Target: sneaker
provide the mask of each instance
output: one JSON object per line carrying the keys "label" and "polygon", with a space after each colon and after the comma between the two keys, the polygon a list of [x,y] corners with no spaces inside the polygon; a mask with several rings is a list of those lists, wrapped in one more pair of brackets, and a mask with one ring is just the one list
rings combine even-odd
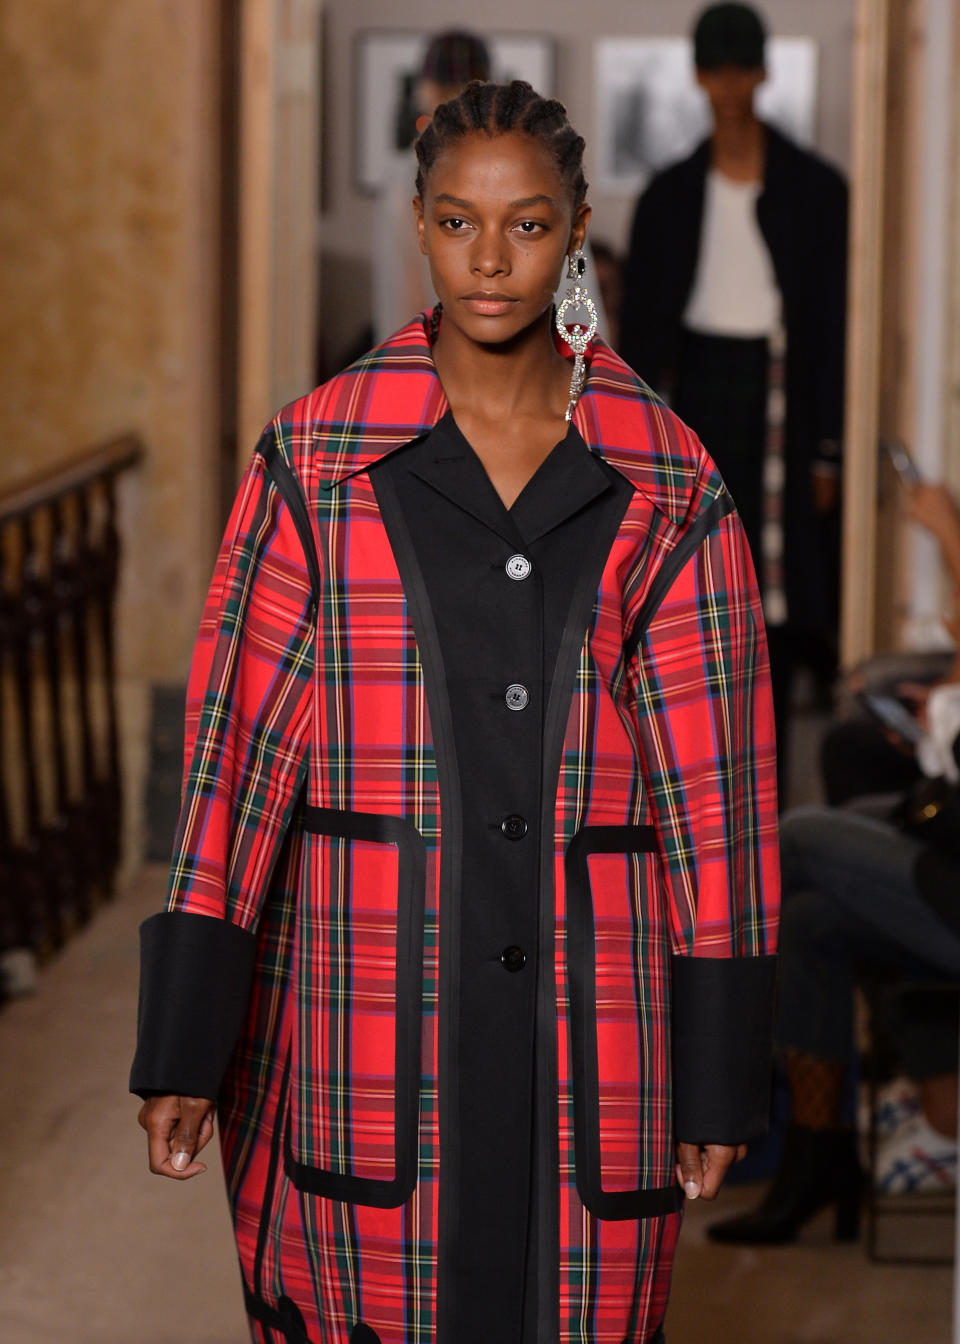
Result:
{"label": "sneaker", "polygon": [[893,1136],[878,1149],[875,1173],[875,1187],[880,1194],[925,1193],[949,1193],[956,1190],[957,1142],[937,1133],[920,1113],[904,1122]]}
{"label": "sneaker", "polygon": [[875,1112],[876,1135],[879,1142],[889,1139],[907,1120],[919,1114],[921,1110],[919,1095],[914,1085],[907,1078],[897,1077],[878,1091]]}

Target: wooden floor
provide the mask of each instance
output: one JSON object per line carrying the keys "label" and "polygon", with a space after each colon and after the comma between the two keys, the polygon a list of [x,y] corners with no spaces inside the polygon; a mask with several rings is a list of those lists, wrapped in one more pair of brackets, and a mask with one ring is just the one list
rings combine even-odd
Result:
{"label": "wooden floor", "polygon": [[[239,1344],[247,1337],[220,1173],[214,1164],[206,1176],[180,1186],[147,1173],[142,1133],[134,1122],[138,1103],[125,1092],[135,1021],[137,925],[162,901],[163,873],[150,868],[43,972],[37,995],[13,1003],[0,1014],[0,1338],[3,1344]],[[952,1271],[870,1265],[861,1246],[833,1246],[826,1218],[810,1226],[796,1247],[760,1251],[715,1247],[704,1238],[704,1224],[758,1198],[755,1187],[727,1191],[718,1206],[691,1205],[682,1240],[667,1323],[668,1344],[945,1344],[950,1338]]]}

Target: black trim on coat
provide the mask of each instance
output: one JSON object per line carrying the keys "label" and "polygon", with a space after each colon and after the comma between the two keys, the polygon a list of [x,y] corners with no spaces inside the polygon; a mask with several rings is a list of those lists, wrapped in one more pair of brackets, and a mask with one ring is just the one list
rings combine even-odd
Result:
{"label": "black trim on coat", "polygon": [[[301,1311],[289,1297],[281,1296],[276,1307],[272,1306],[261,1296],[253,1292],[244,1285],[245,1308],[249,1316],[269,1328],[280,1332],[289,1344],[312,1344],[306,1330],[306,1324]],[[350,1344],[381,1344],[380,1337],[369,1325],[359,1320],[351,1330],[349,1338]]]}
{"label": "black trim on coat", "polygon": [[351,1331],[350,1338],[350,1344],[381,1344],[380,1338],[374,1330],[368,1325],[361,1321],[356,1324]]}
{"label": "black trim on coat", "polygon": [[677,1141],[736,1145],[767,1131],[769,1116],[776,959],[773,955],[720,958],[680,955],[671,957],[674,1102],[674,1127]]}
{"label": "black trim on coat", "polygon": [[635,491],[622,477],[622,507],[613,511],[606,532],[599,528],[589,551],[583,555],[579,576],[564,629],[544,719],[541,834],[536,1059],[536,1211],[537,1243],[541,1251],[537,1272],[537,1344],[555,1344],[559,1336],[559,1259],[555,1251],[559,1243],[559,1114],[556,1003],[556,899],[554,875],[557,795],[564,745],[579,660],[590,625],[606,560]]}
{"label": "black trim on coat", "polygon": [[[269,1238],[272,1212],[271,1202],[275,1189],[276,1178],[280,1160],[282,1135],[287,1107],[291,1062],[290,1052],[288,1051],[281,1080],[271,1140],[268,1168],[264,1188],[264,1197],[260,1215],[254,1261],[253,1296],[262,1299],[262,1268],[267,1242]],[[248,1288],[244,1282],[245,1293]]]}
{"label": "black trim on coat", "polygon": [[673,552],[667,557],[656,575],[642,604],[625,645],[625,661],[629,662],[636,653],[645,632],[674,581],[692,555],[697,551],[711,531],[728,515],[735,511],[734,500],[724,489],[695,520]]}
{"label": "black trim on coat", "polygon": [[308,505],[300,482],[280,452],[273,433],[269,431],[261,439],[257,447],[263,459],[268,472],[290,513],[302,546],[310,580],[314,607],[319,607],[321,592],[321,571],[316,542],[311,526]]}
{"label": "black trim on coat", "polygon": [[301,1311],[289,1297],[281,1296],[276,1307],[272,1306],[263,1298],[253,1292],[244,1284],[245,1307],[248,1315],[253,1319],[273,1330],[280,1332],[289,1344],[312,1344],[306,1329],[306,1324]]}
{"label": "black trim on coat", "polygon": [[421,658],[436,759],[441,821],[438,939],[438,998],[447,1007],[438,1013],[438,1114],[440,1151],[438,1193],[437,1344],[456,1344],[451,1332],[456,1313],[451,1287],[454,1277],[447,1269],[458,1218],[456,1196],[461,1155],[457,1119],[459,1108],[457,1065],[459,1051],[460,947],[459,895],[462,853],[462,827],[458,763],[442,653],[427,589],[390,474],[373,471],[369,477],[397,566]]}
{"label": "black trim on coat", "polygon": [[284,1132],[284,1168],[291,1182],[300,1191],[344,1202],[380,1208],[397,1208],[411,1197],[418,1179],[420,1063],[423,966],[422,957],[426,875],[426,851],[423,838],[409,819],[379,814],[306,806],[302,807],[302,827],[306,834],[396,846],[398,857],[397,930],[395,998],[395,1065],[394,1098],[395,1174],[392,1180],[363,1177],[312,1166],[299,1161],[291,1148],[291,1107],[288,1111]]}
{"label": "black trim on coat", "polygon": [[216,1099],[248,1009],[257,945],[256,935],[231,921],[193,912],[165,911],[148,918],[140,927],[141,961],[137,1048],[130,1075],[130,1090],[144,1098],[153,1095],[180,1095]]}
{"label": "black trim on coat", "polygon": [[602,1220],[629,1220],[675,1213],[682,1206],[682,1192],[676,1183],[627,1191],[608,1191],[603,1189],[600,1132],[600,1095],[597,1033],[596,944],[588,860],[591,854],[646,854],[658,851],[657,836],[654,826],[610,825],[584,827],[572,838],[565,855],[567,902],[567,970],[569,983],[574,1094],[574,1129],[577,1190],[586,1209]]}

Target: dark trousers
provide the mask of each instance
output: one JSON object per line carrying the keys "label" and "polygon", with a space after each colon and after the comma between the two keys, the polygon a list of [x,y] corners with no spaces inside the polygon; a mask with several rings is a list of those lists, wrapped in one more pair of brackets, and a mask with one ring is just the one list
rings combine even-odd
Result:
{"label": "dark trousers", "polygon": [[[683,335],[678,369],[671,397],[672,409],[696,432],[716,464],[735,503],[750,546],[758,576],[762,583],[762,535],[764,508],[763,472],[767,445],[769,354],[767,338],[746,339],[705,335],[687,331]],[[778,749],[778,785],[783,798],[786,780],[789,712],[795,674],[798,667],[810,667],[819,686],[829,686],[835,674],[835,651],[822,635],[788,623],[767,629]]]}
{"label": "dark trousers", "polygon": [[[778,1044],[824,1058],[848,1059],[852,1042],[853,990],[863,969],[897,972],[912,979],[960,979],[960,939],[923,898],[914,881],[914,866],[923,846],[888,823],[837,809],[801,807],[785,815],[781,829],[783,892],[780,941],[780,986],[776,1035]],[[957,1066],[957,1008],[939,995],[914,996],[897,1023],[898,1051],[904,1069],[916,1078],[953,1072]]]}

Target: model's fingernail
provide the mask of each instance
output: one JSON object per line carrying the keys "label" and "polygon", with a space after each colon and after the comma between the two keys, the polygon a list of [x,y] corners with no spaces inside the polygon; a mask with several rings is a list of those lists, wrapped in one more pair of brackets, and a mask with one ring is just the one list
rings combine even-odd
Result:
{"label": "model's fingernail", "polygon": [[700,1193],[700,1186],[692,1179],[685,1182],[684,1187],[685,1192],[688,1198],[695,1199],[699,1197]]}
{"label": "model's fingernail", "polygon": [[189,1166],[190,1162],[190,1154],[186,1151],[181,1150],[174,1153],[171,1158],[171,1165],[176,1171],[181,1172]]}

